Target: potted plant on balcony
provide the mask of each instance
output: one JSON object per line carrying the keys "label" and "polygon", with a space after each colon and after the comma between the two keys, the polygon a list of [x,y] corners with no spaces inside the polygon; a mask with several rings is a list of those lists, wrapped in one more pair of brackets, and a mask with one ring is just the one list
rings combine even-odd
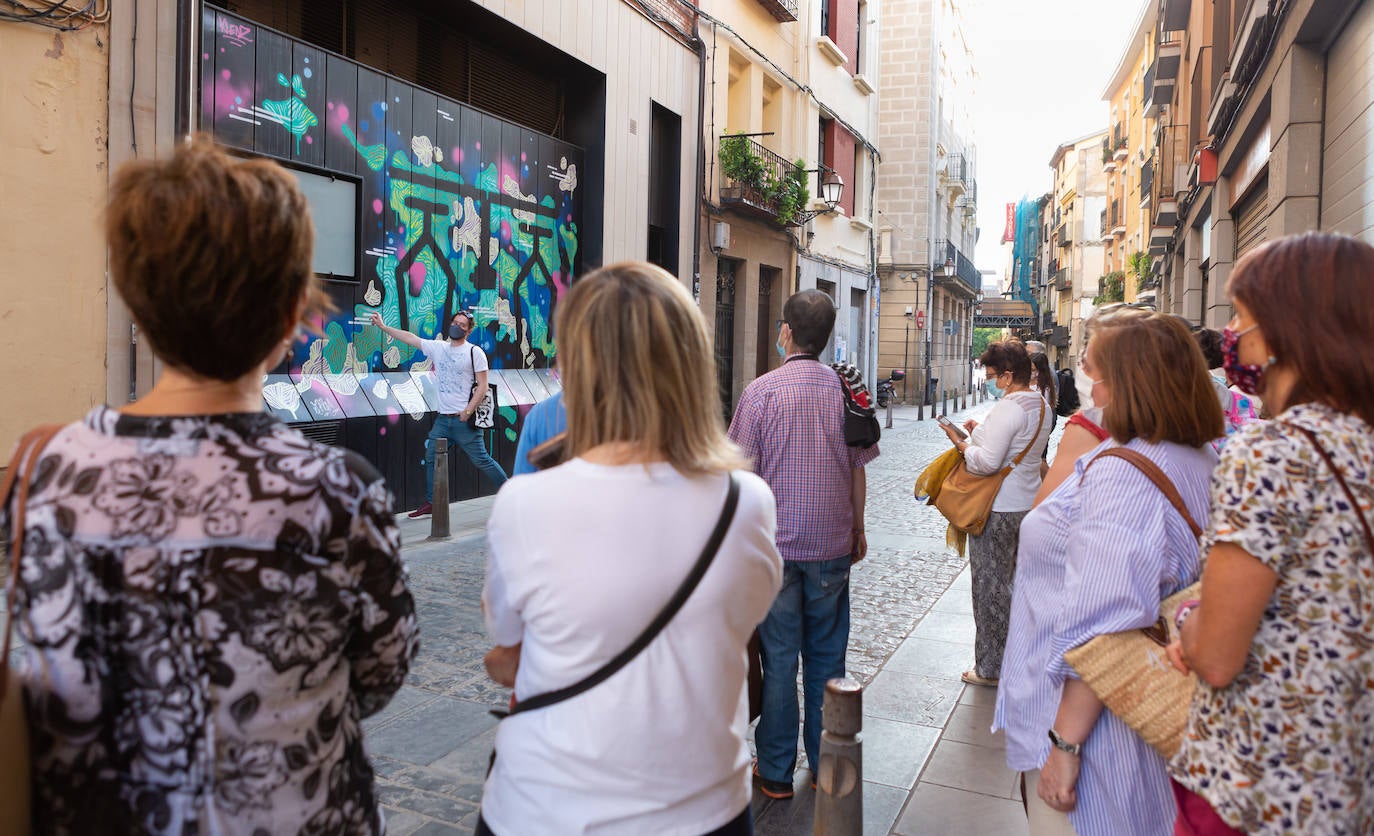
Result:
{"label": "potted plant on balcony", "polygon": [[1124,301],[1124,287],[1125,273],[1121,271],[1113,271],[1102,276],[1099,286],[1100,292],[1093,300],[1093,305],[1097,306],[1105,304]]}
{"label": "potted plant on balcony", "polygon": [[722,197],[739,198],[747,196],[745,192],[762,193],[766,184],[766,167],[762,158],[753,151],[748,137],[741,135],[728,135],[722,138],[719,147],[719,157],[723,173],[734,185],[722,190]]}
{"label": "potted plant on balcony", "polygon": [[792,222],[799,211],[803,210],[810,200],[810,195],[807,183],[807,171],[804,161],[799,159],[794,162],[791,169],[779,180],[769,182],[765,191],[766,200],[775,206],[779,225],[786,226]]}
{"label": "potted plant on balcony", "polygon": [[1151,280],[1152,257],[1146,253],[1138,251],[1128,256],[1127,261],[1128,270],[1135,277],[1137,292],[1141,292],[1149,287]]}

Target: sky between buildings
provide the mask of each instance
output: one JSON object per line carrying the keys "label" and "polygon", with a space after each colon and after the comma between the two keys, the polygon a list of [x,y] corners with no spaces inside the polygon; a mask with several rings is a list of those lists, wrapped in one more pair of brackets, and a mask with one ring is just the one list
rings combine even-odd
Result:
{"label": "sky between buildings", "polygon": [[1101,97],[1134,30],[1142,0],[979,0],[967,6],[968,36],[978,77],[973,112],[977,141],[978,218],[981,232],[975,259],[978,268],[1003,273],[1005,257],[1001,248],[1006,203],[1049,192],[1052,184],[1049,161],[1058,144],[1107,127],[1109,106]]}

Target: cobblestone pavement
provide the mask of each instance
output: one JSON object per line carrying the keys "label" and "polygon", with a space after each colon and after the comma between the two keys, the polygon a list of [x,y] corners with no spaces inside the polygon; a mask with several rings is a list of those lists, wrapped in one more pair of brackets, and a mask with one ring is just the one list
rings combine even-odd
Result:
{"label": "cobblestone pavement", "polygon": [[[367,745],[375,764],[392,835],[471,833],[496,725],[488,710],[505,705],[509,693],[487,681],[480,660],[488,646],[479,609],[486,549],[483,537],[470,526],[465,535],[444,543],[417,542],[405,548],[422,631],[422,649],[408,682],[385,712],[367,721]],[[916,421],[916,409],[895,409],[893,428],[884,431],[881,456],[869,467],[866,524],[871,553],[852,573],[852,622],[848,661],[851,677],[868,684],[966,564],[944,546],[944,519],[912,498],[915,475],[949,444],[933,420]],[[958,418],[982,417],[991,407],[991,401],[962,412]],[[407,538],[424,536],[419,529],[407,529]]]}

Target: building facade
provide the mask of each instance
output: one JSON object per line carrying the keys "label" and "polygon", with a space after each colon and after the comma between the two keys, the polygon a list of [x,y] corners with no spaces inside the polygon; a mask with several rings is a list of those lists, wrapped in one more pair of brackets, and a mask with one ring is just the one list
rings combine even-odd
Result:
{"label": "building facade", "polygon": [[[316,438],[357,449],[379,466],[405,508],[423,500],[422,442],[435,412],[430,361],[365,324],[375,310],[391,324],[432,337],[456,309],[476,315],[475,340],[490,356],[498,400],[498,425],[488,442],[509,467],[525,412],[559,387],[548,366],[557,358],[552,322],[558,299],[581,271],[616,259],[645,258],[688,278],[697,248],[697,131],[703,66],[690,5],[644,0],[557,2],[362,3],[357,0],[227,0],[219,5],[165,0],[112,5],[110,22],[56,36],[13,22],[0,23],[6,65],[52,95],[33,113],[22,98],[4,99],[0,124],[47,123],[60,145],[27,131],[0,135],[7,159],[31,158],[30,171],[81,195],[74,222],[99,241],[96,225],[112,170],[129,158],[167,153],[187,133],[203,132],[239,153],[273,158],[297,176],[311,201],[317,229],[315,265],[340,311],[265,382],[266,408]],[[17,413],[32,421],[55,402],[55,418],[71,418],[91,402],[123,403],[148,389],[159,370],[103,276],[104,251],[96,246],[93,270],[82,253],[61,260],[79,270],[56,302],[97,323],[79,323],[61,378],[80,384]],[[490,490],[464,460],[452,463],[457,498]],[[32,344],[52,327],[32,316],[7,329],[6,339]],[[21,297],[15,308],[37,309],[46,300]],[[4,449],[20,427],[5,425]]]}
{"label": "building facade", "polygon": [[[705,198],[700,209],[703,230],[700,306],[714,330],[720,397],[728,415],[748,382],[779,364],[775,346],[785,298],[800,289],[818,288],[833,297],[837,310],[836,328],[820,359],[853,362],[871,379],[873,368],[873,331],[877,305],[873,269],[873,173],[876,162],[876,60],[867,46],[876,41],[878,4],[872,0],[819,0],[815,2],[703,0],[699,28],[708,76],[701,140],[706,153]],[[823,200],[825,182],[841,185],[833,207]]]}
{"label": "building facade", "polygon": [[1157,181],[1151,195],[1153,269],[1159,283],[1157,307],[1218,329],[1232,316],[1224,285],[1236,260],[1266,240],[1317,229],[1341,232],[1374,242],[1374,86],[1368,82],[1374,69],[1374,3],[1369,0],[1214,0],[1210,3],[1164,0],[1158,4],[1157,44],[1178,46],[1177,80],[1162,98],[1160,159],[1177,174],[1173,183]]}
{"label": "building facade", "polygon": [[1160,47],[1156,41],[1157,0],[1145,0],[1137,19],[1135,29],[1102,96],[1109,108],[1108,135],[1102,145],[1101,160],[1107,179],[1107,202],[1101,222],[1104,253],[1104,274],[1120,284],[1124,302],[1133,303],[1149,292],[1150,276],[1149,239],[1151,228],[1148,216],[1152,180],[1169,176],[1156,169],[1156,118],[1162,107],[1153,98]]}
{"label": "building facade", "polygon": [[[1058,146],[1050,161],[1053,178],[1053,190],[1049,205],[1052,252],[1049,268],[1049,293],[1053,294],[1057,330],[1048,342],[1055,347],[1051,359],[1058,368],[1068,365],[1084,346],[1082,323],[1092,312],[1101,290],[1105,250],[1103,245],[1102,214],[1107,202],[1107,176],[1101,165],[1102,148],[1109,135],[1105,132],[1096,132]],[[1062,343],[1065,334],[1068,338],[1067,346]]]}
{"label": "building facade", "polygon": [[975,89],[974,57],[968,45],[961,0],[888,0],[884,5],[880,58],[883,83],[879,118],[883,152],[877,183],[878,272],[882,298],[879,319],[878,373],[883,376],[893,368],[908,370],[907,387],[898,390],[907,402],[932,401],[945,392],[963,393],[970,389],[972,324],[981,278],[972,258],[976,243],[977,147],[970,113]]}

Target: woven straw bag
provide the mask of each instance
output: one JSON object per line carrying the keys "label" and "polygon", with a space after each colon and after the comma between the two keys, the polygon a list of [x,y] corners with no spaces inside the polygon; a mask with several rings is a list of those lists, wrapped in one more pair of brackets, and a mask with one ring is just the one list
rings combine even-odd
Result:
{"label": "woven straw bag", "polygon": [[[1173,667],[1166,654],[1166,647],[1178,637],[1173,618],[1179,605],[1200,595],[1200,583],[1195,583],[1163,600],[1157,622],[1150,627],[1098,636],[1064,654],[1065,660],[1106,706],[1167,760],[1178,750],[1186,729],[1190,702],[1197,683],[1196,674],[1183,674]],[[1108,456],[1125,459],[1151,479],[1183,517],[1196,538],[1203,533],[1187,510],[1175,487],[1155,464],[1138,452],[1124,448],[1112,448],[1095,457],[1089,464]]]}

